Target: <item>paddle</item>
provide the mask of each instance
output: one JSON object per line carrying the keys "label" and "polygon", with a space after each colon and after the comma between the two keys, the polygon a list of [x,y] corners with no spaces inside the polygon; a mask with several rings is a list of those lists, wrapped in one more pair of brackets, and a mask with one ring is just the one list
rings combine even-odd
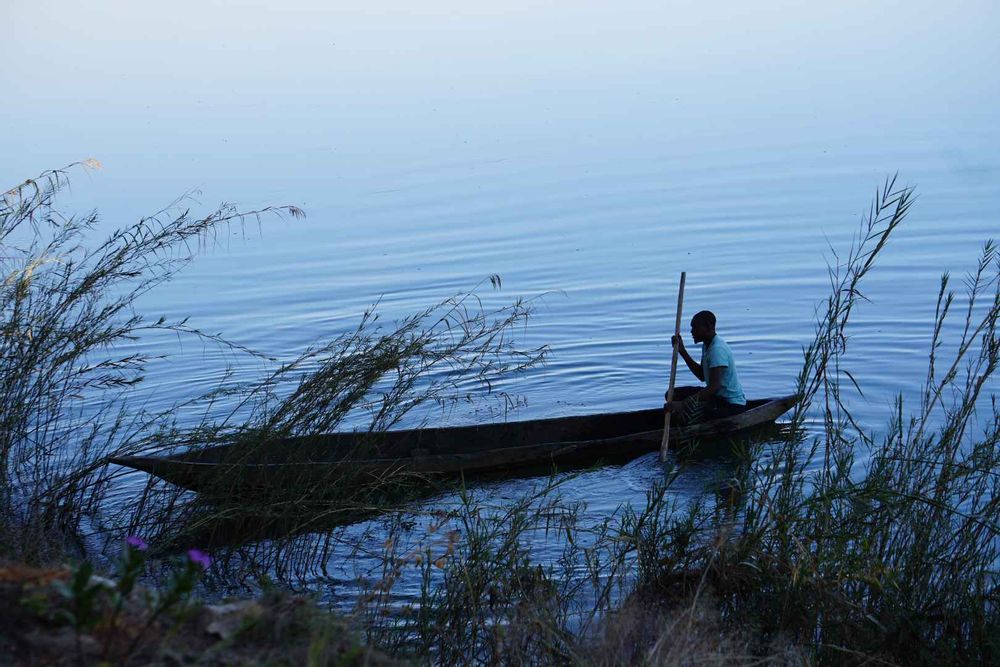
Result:
{"label": "paddle", "polygon": [[[675,325],[675,336],[680,337],[684,291],[686,276],[686,272],[681,273]],[[668,402],[673,400],[676,376],[678,357],[678,345],[674,344],[672,354],[671,369],[667,397]],[[667,456],[671,416],[671,412],[666,412],[665,417],[663,435],[660,452],[660,458],[661,462],[665,461]]]}

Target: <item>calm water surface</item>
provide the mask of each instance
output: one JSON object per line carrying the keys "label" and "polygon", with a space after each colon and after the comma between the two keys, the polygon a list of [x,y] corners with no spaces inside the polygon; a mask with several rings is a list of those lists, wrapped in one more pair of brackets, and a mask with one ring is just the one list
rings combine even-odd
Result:
{"label": "calm water surface", "polygon": [[[306,221],[270,221],[221,234],[179,278],[142,303],[149,314],[191,318],[191,324],[285,358],[353,326],[365,308],[380,298],[383,318],[400,317],[500,273],[504,288],[482,292],[488,306],[539,297],[524,343],[551,345],[550,362],[505,386],[527,400],[517,419],[626,410],[658,404],[666,384],[678,275],[687,270],[686,313],[711,308],[735,354],[748,395],[776,395],[791,391],[828,279],[825,264],[847,248],[876,187],[895,171],[920,197],[866,288],[872,302],[856,312],[849,367],[866,392],[851,401],[866,428],[878,429],[896,392],[913,395],[923,379],[938,276],[970,270],[982,241],[1000,232],[1000,129],[995,121],[1000,88],[1000,5],[994,2],[845,2],[822,8],[781,1],[755,11],[736,1],[696,9],[687,3],[509,3],[488,8],[445,0],[414,6],[377,0],[361,8],[303,0],[231,8],[215,2],[152,8],[122,1],[90,5],[12,0],[0,12],[13,29],[0,46],[6,102],[0,106],[0,180],[9,185],[49,168],[94,155],[106,168],[92,177],[76,176],[70,206],[99,207],[108,228],[154,212],[195,187],[204,211],[221,200],[251,207],[294,203],[308,212]],[[173,355],[149,372],[150,407],[164,407],[216,386],[230,358],[215,348],[169,340],[143,343]],[[652,454],[627,465],[584,474],[565,487],[598,518],[643,497],[660,472]],[[701,469],[681,478],[677,493],[695,493],[719,472]],[[494,498],[518,492],[527,481],[489,487]],[[450,424],[472,421],[476,415],[458,410],[445,417]],[[250,378],[258,369],[244,364],[239,377]]]}

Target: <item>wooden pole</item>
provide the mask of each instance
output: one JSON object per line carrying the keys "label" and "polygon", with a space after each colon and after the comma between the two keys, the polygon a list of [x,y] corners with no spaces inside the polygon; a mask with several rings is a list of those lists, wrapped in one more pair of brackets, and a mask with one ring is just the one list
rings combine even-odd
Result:
{"label": "wooden pole", "polygon": [[[675,327],[675,336],[680,337],[681,333],[681,325],[686,272],[682,272],[680,280],[679,293],[677,305]],[[678,345],[672,345],[673,350],[672,355],[671,367],[667,397],[668,402],[673,400],[676,376],[678,357]],[[661,462],[665,461],[667,456],[671,416],[672,412],[666,412],[664,422],[663,437],[661,442],[660,457]]]}

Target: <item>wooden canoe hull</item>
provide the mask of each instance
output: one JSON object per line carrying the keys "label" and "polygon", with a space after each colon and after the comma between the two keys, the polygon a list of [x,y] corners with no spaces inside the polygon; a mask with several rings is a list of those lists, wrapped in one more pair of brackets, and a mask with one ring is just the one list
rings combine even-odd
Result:
{"label": "wooden canoe hull", "polygon": [[[347,449],[344,445],[360,435],[342,433],[283,441],[247,449],[236,445],[213,447],[168,457],[114,457],[111,462],[150,473],[182,488],[229,497],[330,493],[338,495],[349,490],[391,484],[401,484],[445,476],[512,473],[531,468],[567,468],[628,460],[659,448],[662,437],[662,408],[648,410],[469,427],[401,431],[379,434],[380,440],[366,443],[366,450],[390,454],[383,457],[358,456],[359,448]],[[799,401],[797,395],[751,402],[750,409],[740,415],[690,426],[671,427],[671,444],[675,447],[732,435],[773,422]],[[500,447],[502,432],[508,431],[514,444]],[[581,438],[591,432],[603,437]],[[542,440],[523,444],[534,436]]]}

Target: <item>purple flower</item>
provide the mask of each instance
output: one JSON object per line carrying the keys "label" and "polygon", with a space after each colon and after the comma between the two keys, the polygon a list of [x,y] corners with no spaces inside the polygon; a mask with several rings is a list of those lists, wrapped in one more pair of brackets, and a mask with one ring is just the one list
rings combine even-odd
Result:
{"label": "purple flower", "polygon": [[140,551],[146,551],[149,545],[141,538],[137,536],[130,536],[126,538],[126,544]]}
{"label": "purple flower", "polygon": [[201,566],[205,571],[211,566],[211,560],[209,555],[197,549],[189,549],[187,554],[191,562]]}

